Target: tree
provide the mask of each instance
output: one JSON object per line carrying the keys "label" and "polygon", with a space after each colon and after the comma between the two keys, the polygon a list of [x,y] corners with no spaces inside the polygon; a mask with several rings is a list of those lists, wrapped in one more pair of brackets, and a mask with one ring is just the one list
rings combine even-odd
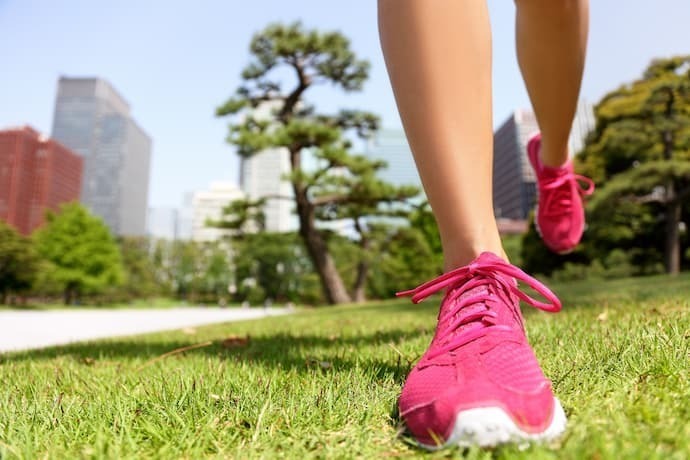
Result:
{"label": "tree", "polygon": [[[668,273],[679,273],[682,250],[680,229],[684,213],[686,222],[688,215],[683,206],[690,196],[690,55],[666,59],[652,61],[641,78],[606,95],[596,108],[596,128],[588,137],[585,147],[579,159],[581,169],[598,183],[599,188],[588,208],[593,237],[640,248],[639,238],[652,243],[659,241],[653,233],[665,235],[662,242],[665,268]],[[663,227],[659,233],[657,221],[663,222]],[[660,220],[654,217],[659,210]]]}
{"label": "tree", "polygon": [[0,220],[0,303],[6,303],[9,294],[26,290],[30,288],[36,276],[38,268],[38,259],[30,240],[19,234],[14,228]]}
{"label": "tree", "polygon": [[433,255],[434,267],[437,273],[443,272],[443,250],[437,223],[428,201],[424,201],[410,214],[409,220],[411,226],[420,231]]}
{"label": "tree", "polygon": [[134,237],[120,237],[118,242],[123,264],[124,276],[123,288],[128,298],[136,298],[149,297],[162,293],[161,286],[156,278],[156,270],[153,262],[153,258],[149,255],[151,242],[148,238]]}
{"label": "tree", "polygon": [[235,246],[234,260],[238,300],[248,300],[254,304],[267,299],[283,302],[288,301],[304,303],[317,303],[323,301],[319,290],[317,277],[299,236],[295,233],[261,232],[247,235],[234,241]]}
{"label": "tree", "polygon": [[[377,231],[373,240],[377,260],[372,265],[372,275],[373,281],[368,291],[376,297],[388,298],[398,292],[420,284],[437,275],[442,270],[442,258],[440,254],[434,253],[423,231],[414,226],[406,226],[396,227],[376,227]],[[424,263],[420,264],[421,259]]]}
{"label": "tree", "polygon": [[167,259],[165,265],[167,269],[172,288],[177,297],[186,300],[194,300],[198,290],[198,283],[199,275],[203,269],[202,253],[200,244],[194,241],[186,241],[178,240],[170,243],[168,250]]}
{"label": "tree", "polygon": [[[373,181],[374,173],[381,165],[351,153],[352,137],[367,138],[378,128],[378,118],[370,113],[354,110],[343,110],[333,115],[319,114],[304,98],[306,91],[315,86],[329,83],[347,92],[360,90],[368,75],[369,63],[357,58],[350,48],[349,40],[338,32],[307,31],[298,23],[290,25],[271,25],[253,37],[250,46],[252,60],[242,73],[244,83],[228,101],[217,109],[217,116],[236,115],[230,127],[229,142],[237,147],[237,154],[248,157],[269,148],[283,148],[288,154],[291,167],[290,179],[299,223],[299,235],[320,278],[325,296],[330,303],[348,302],[351,298],[329,250],[323,231],[318,228],[317,220],[330,212],[351,217],[368,215],[379,203],[407,199],[410,191],[391,187],[383,187]],[[295,84],[285,92],[280,77],[287,71],[295,76]],[[315,171],[307,171],[302,161],[307,154],[313,155],[319,164]]]}
{"label": "tree", "polygon": [[389,221],[396,218],[407,218],[411,212],[402,204],[419,194],[419,189],[414,186],[395,186],[377,177],[377,172],[386,167],[386,162],[378,160],[372,160],[360,155],[344,156],[339,163],[337,175],[322,174],[312,183],[313,193],[316,201],[323,197],[349,197],[349,200],[330,202],[324,200],[324,204],[318,204],[315,209],[317,219],[322,222],[350,220],[357,234],[359,252],[355,277],[352,287],[352,299],[358,303],[366,300],[366,287],[373,254],[373,240],[381,229],[381,222]]}
{"label": "tree", "polygon": [[123,281],[123,270],[121,257],[117,244],[102,220],[92,215],[82,206],[76,203],[62,205],[58,214],[47,212],[47,223],[33,234],[37,251],[48,263],[44,275],[49,282],[55,284],[63,292],[65,304],[76,302],[82,294],[102,292],[106,287],[118,285]]}
{"label": "tree", "polygon": [[206,243],[202,245],[203,263],[202,269],[199,275],[202,279],[198,290],[207,298],[211,298],[215,301],[223,300],[232,293],[229,291],[234,284],[234,273],[232,262],[231,251],[227,242],[223,241],[215,241]]}
{"label": "tree", "polygon": [[547,276],[551,276],[556,271],[563,268],[566,264],[577,265],[588,265],[590,261],[586,249],[589,240],[587,239],[590,234],[590,229],[585,235],[582,242],[571,253],[565,254],[557,254],[550,250],[544,243],[536,228],[534,218],[534,211],[529,216],[529,224],[528,231],[522,236],[520,246],[520,259],[522,268],[530,273],[539,274]]}

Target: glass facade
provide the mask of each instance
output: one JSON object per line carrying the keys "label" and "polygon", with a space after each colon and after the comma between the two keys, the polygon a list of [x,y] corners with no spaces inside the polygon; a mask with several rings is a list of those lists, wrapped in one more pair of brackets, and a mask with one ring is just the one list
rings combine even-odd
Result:
{"label": "glass facade", "polygon": [[103,80],[94,78],[63,78],[59,80],[52,136],[84,157],[84,175],[82,183],[82,202],[95,214],[101,217],[116,235],[144,235],[146,231],[146,213],[148,206],[148,189],[151,147],[151,140],[136,124],[131,118],[128,105],[109,83]]}

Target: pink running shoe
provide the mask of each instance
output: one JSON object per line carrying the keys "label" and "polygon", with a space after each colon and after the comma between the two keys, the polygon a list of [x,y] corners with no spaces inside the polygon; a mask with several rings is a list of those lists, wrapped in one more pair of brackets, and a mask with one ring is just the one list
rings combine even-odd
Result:
{"label": "pink running shoe", "polygon": [[[553,394],[550,381],[546,379],[526,338],[519,302],[520,299],[542,310],[556,312],[562,308],[559,300],[547,287],[490,252],[484,252],[470,264],[447,273],[412,290],[399,293],[412,296],[412,301],[416,303],[445,288],[446,294],[441,304],[436,333],[427,351],[408,376],[399,400],[400,414],[409,430],[422,447],[432,450],[448,446],[494,446],[501,443],[552,440],[565,431],[566,419],[563,409]],[[518,290],[516,279],[522,281],[550,302],[540,302]]]}
{"label": "pink running shoe", "polygon": [[[541,144],[541,136],[538,132],[529,141],[527,147],[528,157],[537,177],[538,199],[535,222],[537,230],[541,236],[546,246],[555,253],[564,254],[571,252],[581,240],[585,225],[585,218],[582,197],[594,193],[594,184],[591,179],[574,173],[573,164],[571,160],[559,168],[553,168],[542,165],[539,155]],[[586,183],[588,188],[583,188],[580,182]]]}

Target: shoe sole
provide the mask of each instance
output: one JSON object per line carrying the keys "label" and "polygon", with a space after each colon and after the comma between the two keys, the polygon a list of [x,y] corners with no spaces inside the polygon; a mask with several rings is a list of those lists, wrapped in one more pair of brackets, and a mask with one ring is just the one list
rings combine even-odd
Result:
{"label": "shoe sole", "polygon": [[419,444],[422,448],[433,451],[449,447],[469,447],[473,446],[486,447],[492,447],[509,443],[514,443],[519,445],[532,442],[548,442],[558,438],[566,429],[566,416],[558,399],[554,397],[554,411],[551,423],[544,431],[537,433],[528,433],[519,428],[507,413],[501,407],[487,407],[471,409],[459,412],[456,417],[452,433],[446,442],[440,445],[431,445]]}
{"label": "shoe sole", "polygon": [[[549,250],[554,253],[558,255],[565,255],[569,254],[573,252],[577,246],[577,244],[571,248],[566,249],[562,250],[557,250],[552,247],[548,244],[544,238],[543,234],[538,223],[538,214],[539,208],[538,204],[539,198],[539,190],[537,185],[535,182],[536,194],[535,215],[534,222],[536,230],[538,234],[542,241]],[[536,170],[530,151],[530,145],[535,134],[531,134],[527,147],[528,158],[531,166],[534,171],[536,177]],[[584,221],[580,233],[583,234],[585,229],[585,224]]]}

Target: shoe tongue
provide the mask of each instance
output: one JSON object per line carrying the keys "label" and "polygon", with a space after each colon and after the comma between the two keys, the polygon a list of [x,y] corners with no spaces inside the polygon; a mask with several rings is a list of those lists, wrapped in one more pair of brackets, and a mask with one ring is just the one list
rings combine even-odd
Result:
{"label": "shoe tongue", "polygon": [[[475,265],[482,266],[494,264],[508,264],[504,259],[489,251],[485,251],[468,264],[468,266]],[[459,301],[466,298],[476,296],[487,292],[488,288],[486,284],[482,284],[480,285],[466,290],[456,299]],[[466,283],[472,282],[470,278],[460,285],[457,285],[448,289],[446,295],[453,295],[455,290],[462,289],[466,289]],[[498,273],[497,276],[505,277],[502,274]],[[477,275],[474,276],[480,276],[484,277],[484,275]]]}
{"label": "shoe tongue", "polygon": [[[492,252],[486,251],[481,253],[478,257],[469,264],[467,265],[474,265],[472,264],[481,265],[498,264],[505,265],[509,265],[509,262]],[[494,276],[500,277],[504,279],[511,279],[500,272],[494,272]]]}
{"label": "shoe tongue", "polygon": [[506,263],[506,261],[492,252],[486,251],[480,254],[477,258],[469,264],[478,264],[499,263]]}

